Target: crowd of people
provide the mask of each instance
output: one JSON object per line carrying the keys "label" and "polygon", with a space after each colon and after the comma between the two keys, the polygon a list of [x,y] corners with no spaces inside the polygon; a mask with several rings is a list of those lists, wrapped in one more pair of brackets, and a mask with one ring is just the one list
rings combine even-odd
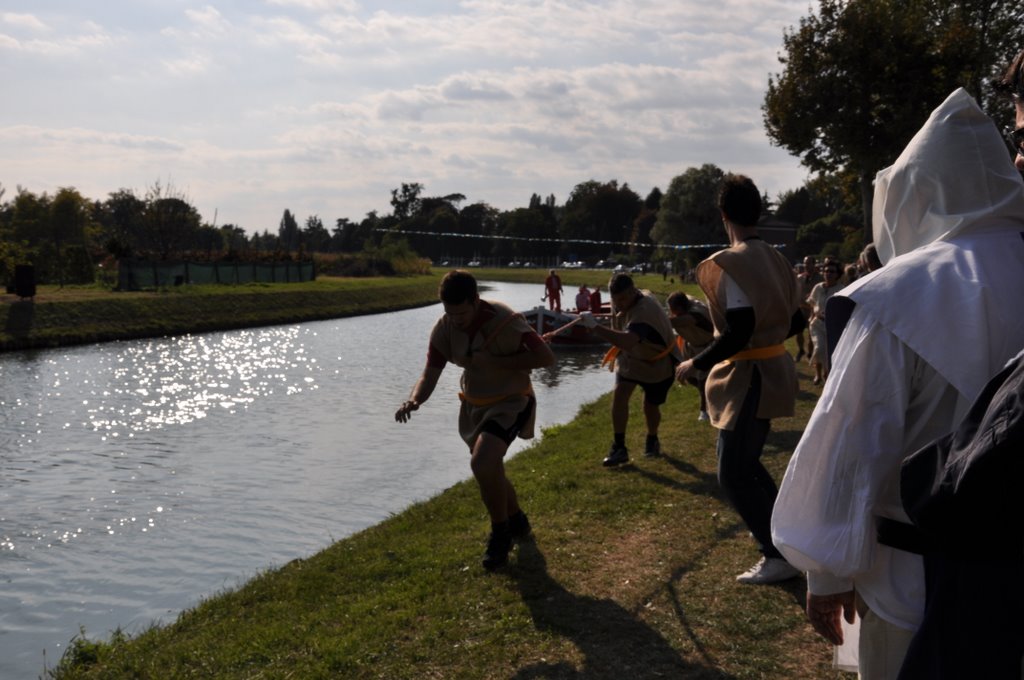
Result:
{"label": "crowd of people", "polygon": [[[1018,306],[1024,281],[1024,54],[1019,54],[997,86],[1015,103],[1016,127],[1007,133],[1011,154],[994,124],[965,90],[956,90],[935,110],[893,165],[877,173],[873,211],[873,241],[854,264],[808,257],[795,266],[757,234],[763,198],[752,180],[739,174],[724,177],[717,204],[730,245],[699,264],[693,274],[705,300],[676,291],[663,304],[625,273],[611,276],[611,322],[600,322],[600,293],[581,285],[576,300],[578,323],[612,346],[606,359],[615,374],[611,411],[612,443],[601,464],[614,468],[631,462],[625,441],[631,395],[641,389],[646,457],[660,456],[662,406],[676,381],[700,390],[699,416],[717,430],[718,479],[725,498],[744,522],[762,558],[736,580],[760,586],[805,576],[807,618],[814,629],[835,646],[845,642],[843,621],[860,625],[856,662],[861,678],[1024,678],[1024,625],[1018,611],[1023,602],[1024,532],[1013,521],[1024,440],[1024,325]],[[438,292],[445,311],[431,332],[426,368],[394,417],[402,423],[429,398],[446,363],[462,367],[459,426],[492,528],[482,562],[489,571],[507,563],[514,541],[527,538],[532,530],[502,463],[511,440],[531,437],[536,406],[529,372],[557,360],[543,338],[507,305],[479,298],[472,274],[456,270],[445,275]],[[760,461],[772,419],[793,415],[798,389],[796,362],[806,359],[822,392],[779,485]],[[561,280],[552,269],[545,283],[545,299],[560,312]],[[795,359],[783,343],[795,338]]]}

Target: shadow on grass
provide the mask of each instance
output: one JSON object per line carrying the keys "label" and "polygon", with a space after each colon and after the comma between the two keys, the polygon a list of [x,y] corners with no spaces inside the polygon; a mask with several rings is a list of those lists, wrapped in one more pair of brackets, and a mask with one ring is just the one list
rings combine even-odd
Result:
{"label": "shadow on grass", "polygon": [[703,659],[697,662],[684,659],[658,631],[644,623],[614,600],[578,595],[567,590],[548,574],[544,555],[532,540],[519,545],[516,565],[509,572],[530,612],[536,629],[565,637],[573,643],[583,658],[580,669],[568,662],[541,662],[522,667],[512,678],[516,680],[531,680],[543,678],[565,678],[594,680],[606,678],[685,678],[715,680],[727,680],[733,677],[715,669],[702,650]]}
{"label": "shadow on grass", "polygon": [[15,338],[22,338],[27,337],[32,330],[35,306],[33,302],[29,301],[17,301],[10,304],[4,329],[5,332]]}
{"label": "shadow on grass", "polygon": [[764,449],[766,453],[771,452],[785,454],[787,457],[793,453],[803,434],[803,430],[773,430],[769,432]]}
{"label": "shadow on grass", "polygon": [[[717,471],[709,472],[699,468],[688,461],[673,457],[667,454],[662,454],[661,458],[677,471],[691,478],[691,482],[681,482],[672,480],[672,485],[681,490],[687,491],[694,494],[712,496],[720,500],[724,500],[717,478]],[[653,480],[660,482],[664,479],[670,479],[660,475],[648,474]]]}

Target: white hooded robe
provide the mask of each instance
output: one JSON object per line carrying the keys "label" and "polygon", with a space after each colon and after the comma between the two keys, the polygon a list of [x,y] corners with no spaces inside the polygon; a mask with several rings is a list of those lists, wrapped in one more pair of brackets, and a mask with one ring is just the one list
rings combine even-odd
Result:
{"label": "white hooded robe", "polygon": [[876,525],[879,515],[907,522],[898,493],[900,464],[906,456],[953,429],[989,379],[1024,346],[1024,185],[993,122],[961,88],[937,108],[893,165],[877,174],[874,207],[874,242],[885,265],[837,294],[856,303],[835,350],[830,376],[784,476],[772,518],[772,540],[791,564],[807,572],[810,592],[822,595],[856,590],[870,608],[887,622],[912,631],[920,625],[924,604],[924,575],[920,556],[877,543]]}

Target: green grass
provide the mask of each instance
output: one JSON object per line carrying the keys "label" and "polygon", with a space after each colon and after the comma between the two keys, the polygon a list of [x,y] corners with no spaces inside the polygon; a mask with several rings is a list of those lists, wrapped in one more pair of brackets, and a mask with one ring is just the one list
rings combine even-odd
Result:
{"label": "green grass", "polygon": [[[356,278],[322,277],[313,282],[295,283],[228,285],[189,285],[153,292],[115,292],[96,286],[39,286],[34,301],[22,301],[10,294],[0,295],[0,351],[61,346],[105,341],[213,331],[309,321],[396,310],[435,303],[442,270],[435,270],[431,275]],[[480,279],[542,284],[548,272],[538,269],[476,269],[472,272]],[[606,289],[609,271],[565,270],[562,274],[567,308],[572,304],[574,286],[599,283]],[[655,274],[636,276],[638,286],[652,289],[664,298],[674,286]]]}
{"label": "green grass", "polygon": [[337,278],[322,277],[312,282],[287,284],[191,285],[155,292],[114,292],[94,287],[71,287],[41,286],[34,301],[20,301],[10,295],[0,296],[0,350],[59,346],[111,340],[170,335],[290,323],[373,313],[429,304],[436,302],[437,275],[404,277]]}
{"label": "green grass", "polygon": [[[803,580],[767,587],[741,586],[733,578],[759,557],[744,526],[723,500],[715,476],[714,430],[697,420],[697,391],[679,385],[670,392],[661,433],[665,457],[651,460],[635,455],[633,464],[612,471],[600,467],[610,439],[608,395],[582,408],[574,422],[545,430],[543,440],[508,461],[508,471],[534,524],[535,540],[519,545],[506,569],[489,575],[479,565],[488,523],[474,483],[467,480],[307,559],[296,560],[258,576],[239,589],[209,598],[166,627],[154,628],[130,640],[116,634],[112,643],[78,642],[50,675],[54,678],[658,678],[844,678],[829,667],[831,649],[812,632],[802,616]],[[815,401],[816,393],[801,392],[797,417],[775,421],[764,458],[778,479]],[[635,398],[627,442],[634,454],[642,450],[639,397]]]}

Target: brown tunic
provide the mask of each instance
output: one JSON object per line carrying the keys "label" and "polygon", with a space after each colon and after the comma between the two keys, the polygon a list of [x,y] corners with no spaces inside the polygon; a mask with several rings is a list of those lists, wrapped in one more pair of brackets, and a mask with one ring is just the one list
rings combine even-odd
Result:
{"label": "brown tunic", "polygon": [[638,382],[653,383],[664,381],[672,376],[674,367],[681,359],[680,350],[674,345],[674,331],[668,316],[664,309],[654,296],[649,291],[639,291],[638,299],[630,309],[616,313],[613,319],[613,327],[619,330],[626,330],[631,323],[643,323],[652,327],[663,339],[665,343],[671,344],[672,350],[665,355],[666,344],[656,345],[644,340],[629,350],[622,350],[617,354],[615,368],[617,374],[622,378]]}
{"label": "brown tunic", "polygon": [[[722,274],[727,273],[751,302],[755,315],[755,329],[747,348],[761,348],[780,344],[787,338],[793,315],[801,303],[802,291],[790,264],[775,248],[759,239],[751,239],[713,255],[696,267],[696,279],[707,297],[717,336],[725,324],[725,305]],[[789,352],[771,358],[717,363],[711,370],[706,385],[706,394],[711,424],[720,429],[733,430],[756,365],[761,375],[761,391],[757,417],[766,419],[793,415],[798,384],[794,361]]]}
{"label": "brown tunic", "polygon": [[[524,318],[506,305],[499,302],[487,301],[496,311],[494,318],[486,322],[472,338],[453,324],[445,314],[439,319],[432,330],[430,344],[449,361],[464,368],[460,381],[463,398],[459,419],[459,434],[470,448],[474,445],[484,423],[491,419],[503,427],[511,427],[518,416],[528,404],[532,389],[529,369],[514,370],[495,368],[481,369],[468,366],[471,353],[483,351],[499,357],[522,352],[523,333],[534,332]],[[520,431],[519,438],[528,439],[534,437],[535,409]]]}

